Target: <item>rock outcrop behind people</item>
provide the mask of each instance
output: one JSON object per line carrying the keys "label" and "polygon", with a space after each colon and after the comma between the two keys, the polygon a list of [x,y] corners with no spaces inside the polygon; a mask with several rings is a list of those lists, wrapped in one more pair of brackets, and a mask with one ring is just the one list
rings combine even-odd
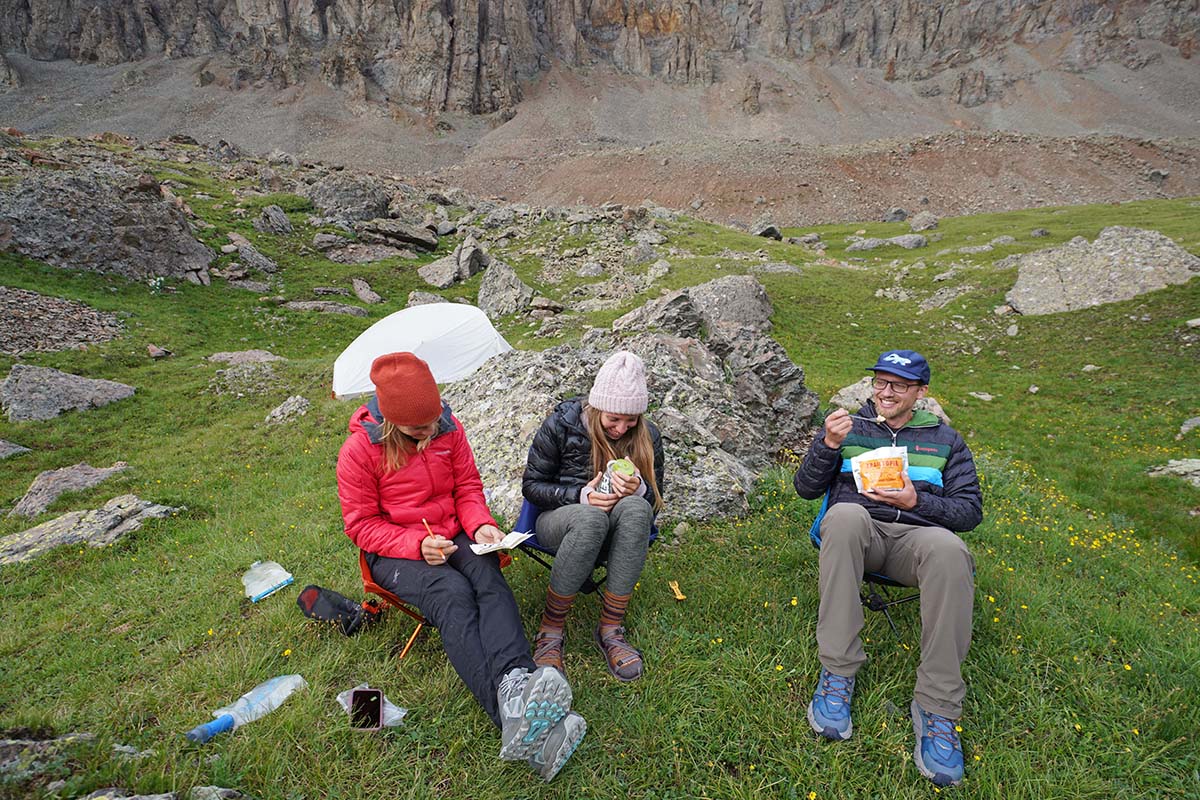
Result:
{"label": "rock outcrop behind people", "polygon": [[[85,0],[1,0],[0,51],[18,51],[40,60],[71,59],[87,63],[116,64],[161,54],[176,57],[231,53],[238,65],[224,81],[233,87],[261,81],[283,88],[314,76],[364,99],[375,94],[425,109],[485,113],[512,108],[520,98],[522,81],[555,62],[572,66],[610,65],[628,73],[694,83],[712,82],[725,66],[764,56],[780,62],[812,62],[881,69],[887,80],[918,81],[927,93],[947,93],[967,107],[996,98],[1007,81],[990,66],[1008,45],[1048,42],[1059,67],[1080,71],[1108,61],[1137,68],[1156,56],[1142,41],[1160,43],[1190,56],[1199,24],[1194,4],[1164,0],[1082,3],[1072,0],[1014,0],[1010,2],[945,4],[854,0],[817,4],[788,0],[776,3],[703,1],[682,5],[664,0],[584,6],[558,1],[522,4],[454,0],[405,6],[374,0],[351,5],[324,2],[302,5],[254,0],[145,3],[129,0],[98,4]],[[756,88],[742,104],[748,114],[758,113],[760,93]],[[950,77],[931,88],[923,83],[944,73]],[[204,81],[218,80],[210,68]]]}
{"label": "rock outcrop behind people", "polygon": [[[647,312],[618,331],[591,330],[578,345],[562,345],[539,352],[513,351],[492,358],[470,378],[447,386],[443,395],[467,429],[493,508],[513,521],[521,501],[520,485],[526,451],[542,421],[560,400],[586,395],[599,367],[615,349],[628,349],[645,359],[651,403],[650,414],[664,435],[668,503],[661,519],[707,519],[746,512],[746,496],[757,477],[782,450],[803,451],[811,437],[811,425],[818,406],[817,396],[806,387],[803,368],[791,361],[780,345],[763,332],[767,320],[756,298],[761,289],[751,277],[733,276],[694,288],[700,309],[715,321],[713,331],[703,332],[688,323],[682,335],[661,324],[663,318]],[[723,309],[739,309],[719,320],[716,302],[724,297]]]}

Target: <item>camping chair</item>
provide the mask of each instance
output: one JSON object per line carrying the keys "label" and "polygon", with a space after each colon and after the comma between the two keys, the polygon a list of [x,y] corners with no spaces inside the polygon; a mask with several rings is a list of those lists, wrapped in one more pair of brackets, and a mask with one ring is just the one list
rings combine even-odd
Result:
{"label": "camping chair", "polygon": [[[396,608],[413,619],[418,624],[408,639],[398,658],[403,659],[408,653],[427,621],[413,605],[405,601],[398,596],[377,584],[374,580],[367,561],[366,552],[360,549],[359,560],[361,574],[365,591],[378,596],[387,604]],[[502,569],[512,562],[508,553],[499,553],[500,565]]]}
{"label": "camping chair", "polygon": [[399,660],[403,659],[409,651],[426,623],[425,618],[410,604],[406,602],[393,593],[379,586],[372,577],[367,560],[365,551],[359,550],[359,562],[364,588],[368,593],[376,595],[387,604],[396,608],[416,621],[416,627],[408,639],[399,656]]}
{"label": "camping chair", "polygon": [[[536,520],[542,510],[525,498],[513,530],[524,533],[534,534],[517,547],[547,569],[551,569],[552,563],[546,558],[553,558],[556,554],[556,549],[545,546],[538,541],[536,533]],[[602,559],[595,566],[592,573],[580,588],[581,593],[595,593],[603,583],[607,574],[606,563]],[[650,546],[656,541],[659,532],[657,526],[652,524],[649,539]],[[596,570],[603,570],[597,579]]]}
{"label": "camping chair", "polygon": [[[894,580],[882,574],[873,572],[865,572],[862,579],[863,584],[859,591],[861,604],[870,610],[883,613],[894,635],[900,639],[900,634],[891,614],[890,608],[918,599],[920,590],[900,596],[894,596],[894,590],[915,588]],[[825,495],[809,533],[813,546],[819,550],[821,545],[820,524],[828,508],[832,487]]]}

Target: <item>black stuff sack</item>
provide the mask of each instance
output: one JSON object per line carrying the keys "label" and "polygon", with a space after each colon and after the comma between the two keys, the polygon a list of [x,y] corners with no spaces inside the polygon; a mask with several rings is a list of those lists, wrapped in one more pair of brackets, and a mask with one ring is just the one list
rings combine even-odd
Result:
{"label": "black stuff sack", "polygon": [[374,600],[359,603],[333,590],[314,585],[308,585],[300,593],[296,602],[306,617],[334,625],[346,636],[353,635],[380,617],[380,609]]}

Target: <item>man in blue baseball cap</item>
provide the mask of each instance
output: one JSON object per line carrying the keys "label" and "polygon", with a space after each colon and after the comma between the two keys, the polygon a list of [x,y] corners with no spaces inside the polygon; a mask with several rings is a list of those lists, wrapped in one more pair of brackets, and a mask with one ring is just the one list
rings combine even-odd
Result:
{"label": "man in blue baseball cap", "polygon": [[[971,452],[959,434],[930,411],[914,408],[927,392],[932,373],[924,356],[912,350],[887,350],[867,369],[874,372],[872,397],[856,415],[840,408],[828,416],[793,480],[799,495],[812,500],[828,493],[828,507],[820,522],[819,590],[820,600],[816,633],[822,671],[806,716],[816,733],[834,740],[847,740],[852,734],[851,703],[857,673],[867,659],[860,636],[864,620],[858,590],[864,572],[883,574],[903,584],[919,587],[922,625],[921,654],[910,711],[915,733],[914,760],[920,772],[939,786],[956,785],[962,781],[964,765],[958,723],[966,690],[960,668],[970,646],[974,585],[974,559],[958,534],[974,529],[982,520],[982,496]],[[881,446],[905,446],[909,465],[900,490],[857,490],[849,459]]]}

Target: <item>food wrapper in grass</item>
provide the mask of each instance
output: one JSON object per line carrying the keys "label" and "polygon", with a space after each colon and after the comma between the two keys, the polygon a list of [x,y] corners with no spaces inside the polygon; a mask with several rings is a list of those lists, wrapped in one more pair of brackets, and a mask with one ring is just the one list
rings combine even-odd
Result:
{"label": "food wrapper in grass", "polygon": [[850,463],[856,486],[860,492],[878,490],[901,490],[904,485],[903,476],[908,472],[908,448],[888,446],[875,449],[851,458]]}

